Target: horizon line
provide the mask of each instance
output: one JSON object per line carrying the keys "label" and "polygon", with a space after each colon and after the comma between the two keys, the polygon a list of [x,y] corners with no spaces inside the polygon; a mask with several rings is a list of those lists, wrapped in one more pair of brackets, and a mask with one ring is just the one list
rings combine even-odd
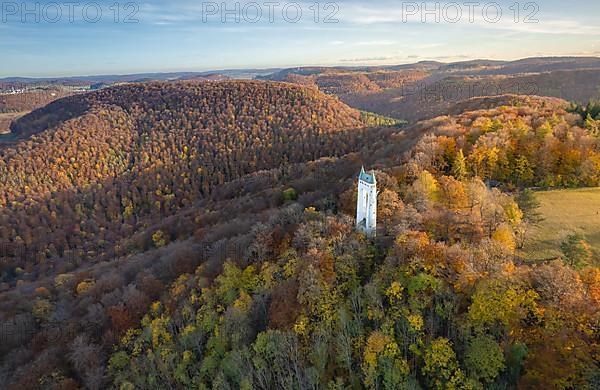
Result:
{"label": "horizon line", "polygon": [[530,59],[560,59],[579,58],[600,59],[600,56],[585,54],[579,55],[578,54],[559,56],[561,55],[536,56],[520,57],[516,59],[497,59],[478,57],[456,61],[447,61],[432,59],[425,59],[413,62],[410,61],[391,64],[372,64],[340,65],[332,64],[327,65],[319,64],[253,67],[210,68],[195,70],[179,70],[149,71],[114,73],[92,73],[85,75],[39,76],[0,76],[0,81],[6,82],[10,79],[45,80],[70,79],[79,79],[97,77],[119,77],[153,75],[158,74],[163,75],[188,73],[195,74],[218,74],[224,72],[263,71],[318,67],[329,68],[375,68],[377,67],[386,68],[405,65],[414,65],[431,62],[447,65],[449,64],[464,63],[475,61],[488,61],[505,62],[507,63]]}

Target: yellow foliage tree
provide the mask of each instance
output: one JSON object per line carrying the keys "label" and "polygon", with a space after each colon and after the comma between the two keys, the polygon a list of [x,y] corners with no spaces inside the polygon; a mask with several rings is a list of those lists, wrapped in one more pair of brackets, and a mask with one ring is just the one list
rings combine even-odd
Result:
{"label": "yellow foliage tree", "polygon": [[516,245],[515,237],[513,232],[511,228],[507,224],[503,224],[495,230],[492,236],[492,239],[502,245],[501,246],[510,252],[514,252]]}

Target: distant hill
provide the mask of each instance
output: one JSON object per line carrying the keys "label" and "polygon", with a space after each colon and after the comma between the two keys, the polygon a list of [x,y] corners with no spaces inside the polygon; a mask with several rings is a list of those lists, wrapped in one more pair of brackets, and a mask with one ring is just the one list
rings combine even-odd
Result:
{"label": "distant hill", "polygon": [[490,60],[480,59],[476,59],[478,60],[461,61],[448,64],[440,64],[439,69],[451,71],[464,70],[476,70],[476,69],[501,67],[508,63],[505,61]]}
{"label": "distant hill", "polygon": [[473,60],[446,64],[435,62],[424,62],[391,67],[349,68],[299,68],[283,70],[266,78],[313,86],[327,93],[336,95],[350,106],[413,122],[442,114],[454,103],[475,97],[514,94],[549,96],[579,102],[583,102],[600,97],[600,58],[590,57],[554,57],[548,58],[533,58],[514,61]]}
{"label": "distant hill", "polygon": [[288,70],[276,73],[264,79],[288,82],[315,87],[329,94],[337,95],[344,100],[350,101],[353,96],[370,96],[391,89],[399,89],[406,87],[424,79],[430,76],[429,72],[425,70],[410,69],[400,70],[368,69],[370,70],[347,70],[338,68],[318,69],[301,69],[297,71]]}
{"label": "distant hill", "polygon": [[[328,94],[335,95],[352,107],[411,122],[442,114],[453,103],[474,97],[501,94],[530,94],[556,97],[581,102],[600,97],[599,87],[600,57],[536,57],[510,61],[480,59],[448,63],[430,61],[388,66],[315,66],[280,69],[256,69],[216,70],[201,72],[161,72],[120,75],[100,75],[48,78],[32,78],[12,77],[0,79],[0,89],[20,88],[28,86],[61,86],[102,88],[125,83],[144,83],[154,81],[165,81],[174,82],[186,80],[209,81],[220,81],[230,79],[253,79],[286,82],[319,89]],[[5,126],[11,122],[4,117]]]}
{"label": "distant hill", "polygon": [[600,58],[596,57],[539,57],[537,58],[529,58],[497,64],[497,66],[491,66],[492,69],[486,70],[482,70],[482,74],[507,74],[534,73],[551,72],[561,70],[577,70],[592,69],[596,70],[600,69]]}
{"label": "distant hill", "polygon": [[24,86],[39,85],[54,85],[83,86],[100,83],[105,84],[130,83],[154,81],[174,81],[189,80],[193,79],[198,80],[251,79],[257,76],[270,74],[280,69],[234,69],[232,70],[217,70],[198,72],[158,72],[129,74],[97,75],[58,77],[35,78],[25,77],[12,77],[0,78],[0,88],[8,88],[12,87],[19,88]]}

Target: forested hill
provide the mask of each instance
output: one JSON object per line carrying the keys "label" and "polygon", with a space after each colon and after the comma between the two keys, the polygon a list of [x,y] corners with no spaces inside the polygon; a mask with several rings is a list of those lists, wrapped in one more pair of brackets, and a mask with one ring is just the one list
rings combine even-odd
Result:
{"label": "forested hill", "polygon": [[4,179],[0,185],[0,205],[70,189],[80,189],[91,184],[127,176],[132,180],[152,169],[174,170],[163,176],[168,181],[187,180],[202,193],[207,193],[212,185],[219,184],[248,173],[281,165],[281,161],[294,162],[308,161],[322,156],[339,155],[351,150],[361,133],[350,131],[342,136],[338,132],[362,127],[359,113],[332,98],[313,90],[285,84],[234,81],[213,83],[196,82],[139,84],[113,88],[60,100],[19,120],[13,128],[16,137],[26,137],[32,133],[40,135],[0,152],[0,173]]}
{"label": "forested hill", "polygon": [[14,132],[24,136],[29,132],[39,132],[62,122],[82,115],[95,109],[113,107],[123,110],[137,120],[143,120],[146,125],[166,120],[165,115],[179,115],[184,129],[195,126],[199,129],[209,128],[212,124],[223,127],[229,126],[256,125],[263,121],[276,121],[271,125],[278,126],[285,122],[284,128],[290,128],[293,124],[302,125],[309,123],[313,127],[321,127],[325,130],[340,129],[357,126],[355,112],[337,101],[312,90],[280,83],[266,83],[247,81],[202,82],[185,81],[171,83],[159,82],[130,84],[106,89],[87,94],[60,100],[24,118],[14,125]]}
{"label": "forested hill", "polygon": [[218,242],[219,260],[203,262],[193,274],[181,275],[159,301],[154,302],[138,326],[128,330],[108,364],[116,386],[124,388],[180,387],[261,389],[346,388],[389,389],[512,389],[597,388],[597,325],[600,301],[600,274],[597,257],[583,244],[554,262],[531,264],[519,262],[514,252],[537,215],[526,190],[517,196],[483,184],[494,179],[503,188],[520,189],[533,185],[583,186],[600,184],[598,173],[600,150],[594,119],[583,123],[580,115],[567,112],[567,102],[546,98],[505,96],[468,101],[464,113],[430,119],[363,152],[361,160],[380,168],[377,174],[380,193],[378,200],[379,238],[373,242],[354,232],[353,219],[356,189],[351,167],[358,168],[353,155],[300,168],[316,176],[312,182],[297,172],[287,184],[304,191],[322,187],[321,195],[290,202],[246,233]]}
{"label": "forested hill", "polygon": [[[0,384],[27,382],[24,388],[49,387],[48,383],[67,383],[76,376],[79,383],[106,383],[105,353],[132,322],[117,319],[124,297],[121,288],[133,275],[148,289],[139,296],[137,287],[129,291],[140,298],[133,320],[139,320],[146,309],[148,298],[155,299],[167,283],[180,274],[194,271],[196,252],[207,249],[212,237],[202,247],[182,245],[183,252],[164,251],[166,263],[154,256],[155,248],[194,236],[202,226],[219,235],[217,224],[223,223],[225,236],[263,218],[259,210],[284,202],[281,190],[274,191],[270,180],[283,180],[293,168],[323,157],[335,158],[385,138],[393,129],[365,128],[360,113],[315,90],[280,83],[238,82],[157,83],[128,85],[61,99],[22,118],[14,130],[22,140],[0,149],[0,337],[6,341],[0,348],[1,357]],[[74,372],[64,347],[78,336],[104,342],[96,368],[92,378],[84,379]],[[70,294],[71,282],[80,283],[79,277],[94,279],[93,285],[114,292],[109,300],[74,302],[85,294]],[[28,298],[41,292],[54,304],[63,299],[60,310],[52,313]],[[52,320],[39,322],[34,313],[48,313]],[[121,329],[115,332],[110,324],[113,314]],[[97,271],[106,275],[105,282],[95,283]],[[133,269],[121,272],[119,263]],[[254,204],[246,204],[250,193]],[[311,181],[316,176],[305,172]]]}
{"label": "forested hill", "polygon": [[0,150],[0,235],[1,281],[14,283],[16,268],[25,269],[30,278],[35,278],[42,263],[45,270],[60,269],[64,259],[71,263],[112,253],[115,243],[152,222],[165,217],[207,195],[220,185],[253,172],[350,152],[363,143],[366,133],[358,112],[317,91],[296,86],[275,83],[237,82],[193,82],[140,84],[117,87],[85,95],[72,96],[55,102],[21,119],[15,129],[19,136],[26,137],[28,132],[36,133],[27,139]]}
{"label": "forested hill", "polygon": [[[290,142],[278,158],[270,155],[278,150],[258,143],[238,158],[274,158],[271,168],[241,176],[235,171],[238,149],[230,148],[207,178],[234,173],[204,190],[200,178],[206,168],[193,157],[203,149],[177,143],[168,134],[188,133],[178,118],[204,118],[193,114],[177,115],[163,92],[155,91],[159,113],[123,99],[122,103],[88,108],[82,117],[100,118],[102,110],[116,110],[124,116],[106,124],[102,139],[109,141],[118,128],[134,128],[132,147],[147,151],[147,160],[131,151],[134,163],[149,167],[140,173],[127,168],[120,176],[69,191],[52,192],[41,198],[11,201],[1,210],[4,292],[0,294],[1,380],[9,389],[32,388],[200,388],[245,389],[366,388],[370,389],[593,388],[597,382],[597,331],[600,295],[598,258],[581,239],[565,249],[565,259],[539,264],[523,263],[515,255],[535,217],[535,204],[520,190],[533,185],[580,186],[600,184],[599,117],[594,106],[568,108],[567,102],[545,98],[510,96],[466,101],[450,115],[434,118],[400,132],[393,129],[345,130],[325,120],[320,135]],[[356,176],[362,163],[378,172],[378,238],[370,241],[353,230]],[[251,107],[279,89],[313,97],[349,124],[360,125],[353,111],[311,90],[277,84],[242,83],[233,90],[258,87],[257,91],[233,106]],[[287,97],[273,104],[273,120],[314,105],[289,106]],[[17,146],[38,146],[39,138],[61,133],[52,128]],[[314,160],[284,161],[300,149]],[[302,124],[288,132],[306,134]],[[330,149],[322,159],[314,148]],[[214,127],[219,135],[232,127]],[[146,118],[161,118],[150,127]],[[219,82],[208,89],[233,85]],[[277,127],[263,134],[280,133]]]}

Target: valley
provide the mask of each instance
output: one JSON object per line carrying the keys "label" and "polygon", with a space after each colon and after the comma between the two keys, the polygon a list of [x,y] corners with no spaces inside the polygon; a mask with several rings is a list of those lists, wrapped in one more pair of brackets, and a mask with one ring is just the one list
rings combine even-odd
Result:
{"label": "valley", "polygon": [[414,123],[416,121],[444,114],[455,103],[472,98],[509,94],[549,96],[582,103],[600,97],[598,86],[600,82],[600,61],[596,58],[533,58],[513,62],[493,61],[472,61],[449,64],[426,62],[395,67],[351,68],[304,68],[284,70],[263,78],[295,83],[317,87],[327,93],[335,95],[351,106]]}

